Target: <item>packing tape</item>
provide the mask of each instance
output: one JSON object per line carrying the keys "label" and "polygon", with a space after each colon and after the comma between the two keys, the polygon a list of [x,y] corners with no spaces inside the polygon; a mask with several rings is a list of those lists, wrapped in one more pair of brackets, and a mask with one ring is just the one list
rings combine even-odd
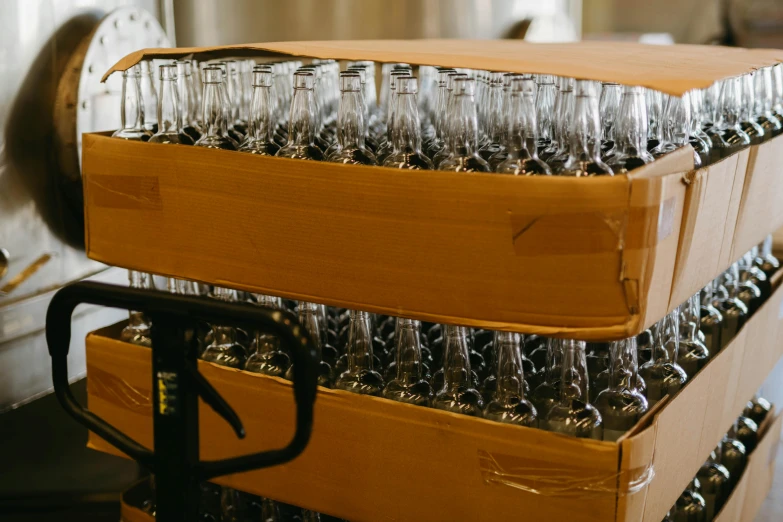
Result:
{"label": "packing tape", "polygon": [[121,175],[111,175],[91,174],[85,180],[87,186],[85,190],[88,205],[105,208],[136,210],[163,210],[162,201],[158,176],[141,175],[137,176]]}
{"label": "packing tape", "polygon": [[123,379],[107,371],[88,364],[88,392],[91,397],[100,399],[120,408],[125,411],[150,417],[152,416],[152,396],[151,389],[134,386]]}
{"label": "packing tape", "polygon": [[674,197],[670,197],[659,204],[650,206],[625,208],[614,210],[530,215],[514,213],[510,215],[512,239],[516,256],[527,257],[579,255],[586,255],[619,252],[625,248],[637,250],[652,248],[672,234],[675,214],[676,201]]}
{"label": "packing tape", "polygon": [[623,496],[638,492],[650,483],[655,475],[652,464],[645,466],[617,472],[604,472],[583,468],[557,468],[542,460],[540,466],[535,466],[536,461],[528,458],[500,454],[479,450],[478,455],[479,467],[485,484],[505,486],[544,496],[577,497],[590,497],[598,495]]}

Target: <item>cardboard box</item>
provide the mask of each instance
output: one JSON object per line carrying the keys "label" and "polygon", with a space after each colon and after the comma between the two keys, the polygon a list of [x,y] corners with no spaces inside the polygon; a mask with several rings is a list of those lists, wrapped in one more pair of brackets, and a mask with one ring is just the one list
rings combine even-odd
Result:
{"label": "cardboard box", "polygon": [[[576,439],[540,430],[514,426],[327,389],[319,389],[311,442],[299,458],[283,466],[220,478],[218,482],[246,491],[356,521],[463,520],[477,521],[507,519],[523,513],[536,520],[659,522],[764,380],[772,366],[757,366],[757,360],[776,360],[783,355],[783,343],[779,342],[783,288],[778,287],[771,297],[745,325],[738,336],[668,402],[662,402],[618,443]],[[200,362],[199,369],[243,419],[248,437],[239,442],[228,425],[206,406],[201,408],[201,459],[222,458],[279,446],[288,440],[293,428],[293,399],[289,382]],[[120,324],[91,334],[87,340],[89,409],[144,445],[152,444],[150,350],[116,341]],[[97,450],[117,452],[93,434],[88,443]],[[760,344],[748,347],[749,338]]]}
{"label": "cardboard box", "polygon": [[117,140],[101,134],[84,135],[83,167],[87,255],[104,263],[262,293],[433,321],[588,339],[623,338],[634,334],[667,313],[686,188],[681,177],[693,166],[690,148],[677,151],[627,176],[596,178],[526,177],[410,171],[262,157],[242,153]]}
{"label": "cardboard box", "polygon": [[669,307],[673,308],[684,302],[734,262],[733,242],[750,150],[746,149],[707,167],[689,172],[685,178],[687,185],[682,223]]}
{"label": "cardboard box", "polygon": [[[682,176],[693,168],[690,149],[675,152],[628,176],[601,179],[521,178],[429,172],[404,172],[380,168],[307,163],[218,151],[125,142],[94,133],[82,140],[87,255],[104,263],[280,296],[440,322],[590,340],[620,339],[640,332],[690,296],[734,259],[731,244],[748,155],[746,151],[686,178],[690,183],[687,192]],[[570,76],[645,86],[676,95],[783,59],[781,52],[705,46],[655,46],[586,41],[575,44],[540,44],[494,40],[428,40],[424,41],[283,42],[202,48],[146,49],[127,55],[105,74],[125,69],[143,59],[193,56],[202,59],[231,56],[298,56],[436,65]],[[752,223],[743,217],[742,225],[757,234],[773,230],[762,217]],[[771,155],[783,146],[772,142],[759,148]],[[758,164],[769,162],[764,154],[753,152]]]}
{"label": "cardboard box", "polygon": [[783,227],[783,177],[780,170],[783,165],[783,147],[780,139],[776,138],[765,143],[750,148],[747,171],[733,241],[732,259],[736,259],[763,240],[767,235]]}

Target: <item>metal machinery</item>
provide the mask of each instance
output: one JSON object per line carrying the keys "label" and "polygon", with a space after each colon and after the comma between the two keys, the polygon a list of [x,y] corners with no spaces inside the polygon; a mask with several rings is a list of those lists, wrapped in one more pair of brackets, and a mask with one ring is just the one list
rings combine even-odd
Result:
{"label": "metal machinery", "polygon": [[[28,506],[41,511],[53,497],[55,503],[68,504],[74,496],[123,488],[137,473],[134,465],[85,450],[86,431],[68,420],[52,397],[45,397],[53,388],[44,331],[46,309],[58,287],[84,278],[127,285],[126,271],[89,260],[84,253],[82,195],[79,154],[81,132],[115,129],[119,123],[120,77],[104,85],[98,81],[101,73],[124,54],[141,47],[170,45],[155,15],[161,9],[158,0],[9,0],[0,3],[0,38],[3,42],[0,63],[0,197],[0,413],[0,458],[4,472],[0,474],[0,512],[13,512]],[[74,313],[73,330],[74,343],[68,357],[69,379],[77,395],[84,393],[84,337],[90,331],[123,318],[122,312],[84,305]]]}

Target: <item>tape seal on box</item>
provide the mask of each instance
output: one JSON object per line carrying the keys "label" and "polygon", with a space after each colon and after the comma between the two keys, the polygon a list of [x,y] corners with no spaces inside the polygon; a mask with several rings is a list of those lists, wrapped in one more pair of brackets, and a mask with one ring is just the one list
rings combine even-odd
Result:
{"label": "tape seal on box", "polygon": [[532,214],[510,213],[511,232],[515,255],[524,257],[590,255],[617,252],[627,249],[638,250],[651,248],[667,238],[673,233],[674,213],[677,202],[673,196],[656,205],[640,207],[620,208],[613,210],[578,212],[564,212]]}
{"label": "tape seal on box", "polygon": [[478,458],[480,471],[485,484],[508,487],[539,495],[551,497],[591,497],[603,495],[616,496],[626,496],[640,491],[650,483],[655,475],[652,464],[645,466],[617,472],[600,472],[593,470],[569,468],[556,468],[545,462],[539,467],[529,466],[530,460],[524,458],[525,466],[514,463],[521,458],[478,450]]}
{"label": "tape seal on box", "polygon": [[145,389],[131,384],[116,375],[104,370],[88,364],[88,391],[90,396],[104,401],[108,403],[121,408],[125,411],[150,417],[152,416],[152,396],[151,389]]}

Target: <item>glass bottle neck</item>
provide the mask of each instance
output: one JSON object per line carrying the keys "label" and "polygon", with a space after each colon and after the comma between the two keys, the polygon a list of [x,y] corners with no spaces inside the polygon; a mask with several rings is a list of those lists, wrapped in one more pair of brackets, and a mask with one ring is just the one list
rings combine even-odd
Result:
{"label": "glass bottle neck", "polygon": [[510,113],[510,126],[508,134],[508,148],[510,154],[515,154],[518,159],[527,159],[537,157],[537,146],[538,140],[535,102],[532,93],[515,93],[511,95],[508,109]]}
{"label": "glass bottle neck", "polygon": [[585,344],[583,341],[569,340],[562,340],[563,352],[563,361],[561,375],[561,400],[580,400],[585,403],[589,402],[588,392],[589,386],[589,378],[586,369],[586,363]]}
{"label": "glass bottle neck", "polygon": [[538,131],[540,139],[548,141],[554,139],[553,118],[555,108],[556,88],[553,83],[544,83],[538,85],[538,90],[536,104],[536,116],[538,124]]}
{"label": "glass bottle neck", "polygon": [[601,162],[597,152],[600,148],[595,146],[597,142],[599,132],[599,128],[597,116],[597,108],[594,97],[585,95],[586,96],[575,96],[574,110],[569,139],[570,146],[569,151],[569,162]]}
{"label": "glass bottle neck", "polygon": [[420,151],[421,147],[420,128],[420,123],[417,100],[417,95],[412,93],[402,93],[397,95],[397,99],[395,113],[394,128],[392,134],[392,143],[394,153],[411,153]]}
{"label": "glass bottle neck", "polygon": [[471,369],[466,331],[465,327],[459,326],[446,325],[443,369],[444,375],[444,388],[451,391],[456,391],[461,387],[472,387],[471,374]]}
{"label": "glass bottle neck", "polygon": [[342,149],[353,149],[365,147],[364,124],[364,112],[362,104],[361,93],[357,91],[344,91],[341,96],[340,105],[338,113],[337,132],[338,143]]}
{"label": "glass bottle neck", "polygon": [[610,344],[609,378],[609,387],[612,389],[630,389],[634,388],[637,381],[638,365],[636,339],[633,337],[620,341],[614,342]]}
{"label": "glass bottle neck", "polygon": [[176,80],[168,79],[161,79],[160,84],[160,92],[157,117],[159,127],[158,134],[177,134],[182,127],[182,113],[179,107],[179,98]]}
{"label": "glass bottle neck", "polygon": [[305,302],[300,301],[298,305],[298,318],[299,322],[308,332],[312,340],[319,359],[322,357],[322,347],[319,322],[318,316],[317,305],[313,303]]}
{"label": "glass bottle neck", "polygon": [[472,95],[455,95],[453,98],[453,107],[452,116],[450,120],[451,146],[451,150],[458,156],[469,156],[475,154],[477,149],[478,135],[476,106]]}
{"label": "glass bottle neck", "polygon": [[575,96],[573,90],[560,90],[558,98],[559,104],[557,116],[557,120],[554,127],[559,152],[565,152],[570,151],[573,120],[575,115]]}
{"label": "glass bottle neck", "polygon": [[208,136],[224,136],[227,132],[227,128],[226,113],[224,109],[221,93],[221,83],[205,83],[203,91],[203,106],[202,119],[204,127],[204,133]]}
{"label": "glass bottle neck", "polygon": [[558,339],[547,339],[546,366],[546,382],[551,384],[559,380],[563,359],[563,350],[562,341]]}
{"label": "glass bottle neck", "polygon": [[676,364],[679,346],[679,309],[675,309],[673,312],[665,316],[655,325],[653,333],[655,341],[654,342],[652,359],[657,363],[669,363]]}
{"label": "glass bottle neck", "polygon": [[[647,157],[648,123],[647,104],[643,93],[640,88],[627,88],[623,93],[619,113],[621,118],[618,122],[615,131],[615,135],[619,152],[623,157]],[[652,161],[652,157],[648,157],[649,161]]]}
{"label": "glass bottle neck", "polygon": [[504,97],[502,84],[496,81],[493,81],[487,85],[487,94],[485,121],[485,126],[487,138],[490,143],[501,143],[504,135],[503,120],[504,114]]}
{"label": "glass bottle neck", "polygon": [[372,343],[371,324],[370,317],[368,312],[358,311],[353,310],[350,315],[350,325],[349,338],[347,348],[347,367],[349,372],[356,372],[360,370],[373,370],[373,356]]}
{"label": "glass bottle neck", "polygon": [[508,401],[515,398],[524,399],[524,379],[519,335],[511,332],[498,332],[496,336],[496,355],[497,359],[496,380],[496,391],[495,398],[501,401]]}
{"label": "glass bottle neck", "polygon": [[140,88],[140,79],[138,75],[127,75],[123,77],[123,89],[121,105],[121,124],[123,129],[130,130],[139,130],[143,128],[144,122],[144,108],[142,102]]}
{"label": "glass bottle neck", "polygon": [[276,126],[273,115],[273,102],[271,88],[263,85],[257,85],[253,87],[249,126],[252,139],[266,143],[271,142],[273,138],[273,133]]}
{"label": "glass bottle neck", "polygon": [[301,88],[303,89],[296,89],[292,98],[289,120],[289,143],[300,146],[312,145],[315,141],[316,125],[315,117],[317,113],[317,107],[315,103],[315,97],[312,89]]}
{"label": "glass bottle neck", "polygon": [[420,379],[422,375],[422,365],[420,338],[420,322],[410,319],[398,318],[396,331],[395,335],[396,339],[396,378],[401,382],[409,382]]}

